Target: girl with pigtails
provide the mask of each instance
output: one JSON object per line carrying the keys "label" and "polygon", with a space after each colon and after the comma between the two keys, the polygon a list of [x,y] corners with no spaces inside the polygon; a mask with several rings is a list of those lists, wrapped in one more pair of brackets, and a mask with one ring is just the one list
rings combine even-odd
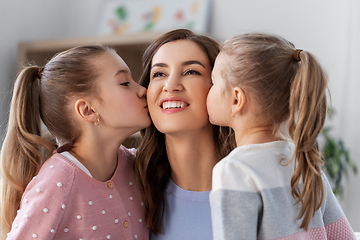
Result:
{"label": "girl with pigtails", "polygon": [[[98,46],[81,46],[57,54],[44,67],[30,66],[22,70],[16,80],[13,92],[7,133],[1,151],[1,175],[2,181],[0,215],[1,229],[1,239],[148,239],[149,233],[145,219],[145,212],[133,169],[135,149],[128,149],[121,145],[128,136],[150,125],[145,95],[147,90],[132,79],[130,70],[124,61],[114,50]],[[49,140],[44,130],[44,125],[56,141]]]}
{"label": "girl with pigtails", "polygon": [[[212,190],[210,194],[214,239],[351,239],[355,239],[354,233],[333,193],[326,177],[320,168],[323,164],[317,141],[324,125],[327,108],[327,81],[324,71],[311,53],[296,49],[292,43],[278,36],[258,33],[250,33],[231,38],[224,43],[216,60],[212,75],[213,85],[206,100],[211,124],[231,127],[235,132],[237,147],[214,167],[213,172]],[[289,136],[285,136],[280,130],[283,123],[287,123]]]}

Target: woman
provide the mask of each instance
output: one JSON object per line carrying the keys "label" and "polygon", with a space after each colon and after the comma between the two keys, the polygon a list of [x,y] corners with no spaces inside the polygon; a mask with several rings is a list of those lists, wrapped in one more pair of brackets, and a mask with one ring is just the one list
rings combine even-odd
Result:
{"label": "woman", "polygon": [[[211,85],[211,73],[215,59],[219,51],[218,43],[207,37],[195,34],[189,30],[179,29],[164,34],[151,44],[144,53],[143,59],[144,71],[139,84],[148,88],[147,100],[150,114],[153,124],[143,131],[143,140],[139,148],[136,164],[136,169],[141,187],[143,191],[147,216],[147,223],[152,231],[151,239],[212,239],[211,215],[209,201],[209,194],[211,187],[212,169],[216,163],[233,149],[235,143],[232,138],[226,138],[231,134],[229,128],[220,128],[210,124],[206,107],[206,98]],[[228,143],[224,141],[231,139]]]}

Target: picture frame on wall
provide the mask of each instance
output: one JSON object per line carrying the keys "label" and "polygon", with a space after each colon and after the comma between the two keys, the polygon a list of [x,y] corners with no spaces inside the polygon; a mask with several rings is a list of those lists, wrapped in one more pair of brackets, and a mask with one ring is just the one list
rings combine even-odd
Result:
{"label": "picture frame on wall", "polygon": [[99,17],[98,30],[98,34],[103,35],[117,35],[133,33],[152,32],[163,32],[179,28],[185,28],[194,31],[194,32],[206,34],[208,32],[210,7],[211,1],[209,0],[150,0],[105,0],[102,4]]}

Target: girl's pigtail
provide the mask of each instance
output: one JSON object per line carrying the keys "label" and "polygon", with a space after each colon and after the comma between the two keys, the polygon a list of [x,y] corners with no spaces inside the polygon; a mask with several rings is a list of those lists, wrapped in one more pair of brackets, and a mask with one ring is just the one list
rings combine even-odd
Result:
{"label": "girl's pigtail", "polygon": [[[300,65],[291,85],[290,102],[289,108],[290,112],[289,125],[289,133],[295,144],[295,151],[293,157],[295,161],[295,171],[291,180],[292,194],[297,201],[301,203],[301,208],[298,219],[303,218],[300,228],[308,229],[310,221],[314,214],[319,209],[324,198],[324,188],[322,178],[321,166],[323,165],[321,154],[318,148],[317,139],[323,128],[326,116],[327,104],[326,92],[327,86],[327,79],[320,65],[310,53],[303,51],[297,51],[298,60],[295,56],[293,61],[300,61],[295,63]],[[301,191],[299,184],[302,180],[303,186]]]}
{"label": "girl's pigtail", "polygon": [[44,153],[46,152],[51,154],[54,150],[55,144],[48,140],[41,137],[40,97],[40,79],[42,72],[42,68],[36,67],[27,67],[18,76],[15,83],[11,103],[7,133],[2,146],[1,155],[1,165],[2,187],[1,191],[2,197],[2,201],[0,207],[1,239],[6,238],[6,234],[10,231],[12,222],[15,218],[17,211],[19,208],[22,195],[26,187],[33,177],[36,176],[45,159]]}

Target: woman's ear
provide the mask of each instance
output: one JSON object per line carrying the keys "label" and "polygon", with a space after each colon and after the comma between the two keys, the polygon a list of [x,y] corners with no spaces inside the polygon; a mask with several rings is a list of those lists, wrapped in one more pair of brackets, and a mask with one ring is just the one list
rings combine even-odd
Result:
{"label": "woman's ear", "polygon": [[92,108],[90,104],[91,103],[86,100],[82,99],[78,99],[75,103],[75,112],[77,116],[86,121],[92,122],[94,123],[98,121],[98,114]]}
{"label": "woman's ear", "polygon": [[243,89],[238,87],[234,87],[232,90],[231,94],[232,98],[232,116],[234,116],[242,112],[245,108],[247,101],[245,93]]}

